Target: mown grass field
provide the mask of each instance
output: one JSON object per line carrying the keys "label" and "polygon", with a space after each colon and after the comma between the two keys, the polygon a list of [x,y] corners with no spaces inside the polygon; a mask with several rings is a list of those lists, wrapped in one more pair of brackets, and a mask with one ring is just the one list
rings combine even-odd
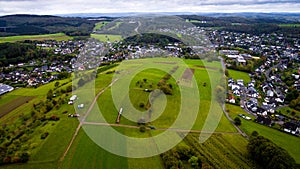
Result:
{"label": "mown grass field", "polygon": [[63,33],[57,33],[55,34],[51,34],[35,35],[28,35],[14,36],[4,37],[0,37],[0,43],[11,42],[21,41],[28,40],[36,40],[40,41],[45,40],[55,40],[59,41],[68,40],[72,39],[72,37],[68,36]]}
{"label": "mown grass field", "polygon": [[234,79],[235,80],[239,79],[243,79],[245,84],[245,85],[251,81],[250,77],[249,77],[248,73],[243,72],[230,69],[228,69],[229,76],[227,77],[230,77]]}
{"label": "mown grass field", "polygon": [[106,42],[108,41],[112,42],[121,40],[121,36],[120,35],[104,34],[91,34],[91,37],[96,39],[100,41]]}
{"label": "mown grass field", "polygon": [[[279,146],[283,148],[288,151],[291,156],[295,159],[298,164],[300,163],[300,148],[299,144],[300,138],[288,134],[277,130],[257,123],[253,121],[249,121],[242,119],[242,124],[240,127],[247,135],[251,135],[252,131],[256,131],[261,135],[269,139]],[[229,112],[230,115],[233,119],[239,115],[237,114],[247,114],[238,106],[227,104],[226,107]],[[246,115],[249,116],[253,119],[254,119],[254,117],[250,115]]]}

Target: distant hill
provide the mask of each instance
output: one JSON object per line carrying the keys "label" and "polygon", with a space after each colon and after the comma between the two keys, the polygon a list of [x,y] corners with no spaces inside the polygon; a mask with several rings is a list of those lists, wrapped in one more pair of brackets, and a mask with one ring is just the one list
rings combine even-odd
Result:
{"label": "distant hill", "polygon": [[71,36],[81,36],[88,35],[92,32],[94,25],[97,21],[93,20],[90,20],[86,18],[72,17],[63,17],[43,15],[44,16],[36,15],[9,15],[0,17],[0,36],[24,35],[30,35],[43,34],[63,32],[64,33]]}

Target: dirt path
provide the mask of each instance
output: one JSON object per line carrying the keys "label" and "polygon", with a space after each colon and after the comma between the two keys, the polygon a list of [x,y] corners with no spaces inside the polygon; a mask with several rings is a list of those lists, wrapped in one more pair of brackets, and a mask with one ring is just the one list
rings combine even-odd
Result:
{"label": "dirt path", "polygon": [[113,81],[106,87],[99,92],[95,97],[92,103],[88,109],[83,117],[84,118],[81,118],[80,122],[77,127],[68,146],[63,155],[60,159],[59,162],[62,162],[67,154],[75,139],[78,134],[79,131],[82,125],[85,124],[85,120],[86,118],[89,114],[93,108],[95,104],[100,96],[102,94],[118,80],[118,78]]}

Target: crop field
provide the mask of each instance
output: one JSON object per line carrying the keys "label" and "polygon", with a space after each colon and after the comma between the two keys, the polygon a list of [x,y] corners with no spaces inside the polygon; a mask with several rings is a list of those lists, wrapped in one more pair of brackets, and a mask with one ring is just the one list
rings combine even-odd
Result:
{"label": "crop field", "polygon": [[255,168],[255,164],[251,160],[247,159],[247,151],[246,147],[248,142],[240,135],[236,135],[214,134],[204,143],[200,144],[197,135],[189,134],[183,141],[193,149],[200,153],[200,157],[202,162],[206,162],[210,166],[214,168]]}
{"label": "crop field", "polygon": [[235,80],[239,79],[243,79],[245,84],[249,83],[251,80],[248,74],[248,73],[243,72],[230,69],[228,69],[229,77],[233,78]]}
{"label": "crop field", "polygon": [[63,33],[57,33],[55,34],[51,34],[35,35],[28,35],[14,36],[4,37],[0,37],[0,43],[11,42],[21,41],[28,40],[41,40],[39,41],[46,40],[55,40],[59,41],[68,40],[72,39],[72,37],[68,36]]}
{"label": "crop field", "polygon": [[121,36],[120,35],[106,34],[91,34],[91,37],[96,39],[100,41],[106,42],[108,41],[112,42],[121,40]]}
{"label": "crop field", "polygon": [[[300,138],[291,135],[263,125],[257,123],[253,121],[249,121],[242,119],[242,123],[240,127],[247,135],[251,135],[252,131],[256,131],[261,135],[269,139],[279,146],[283,148],[288,151],[291,156],[296,160],[296,163],[300,164],[300,148],[299,144]],[[245,114],[245,113],[240,107],[232,105],[227,104],[227,106],[226,106],[229,111],[230,116],[233,118],[237,117],[240,113]],[[254,120],[253,116],[248,115],[246,116],[250,116]]]}
{"label": "crop field", "polygon": [[0,116],[0,118],[11,112],[11,111],[24,104],[27,103],[35,97],[29,96],[20,96],[3,105],[1,105]]}

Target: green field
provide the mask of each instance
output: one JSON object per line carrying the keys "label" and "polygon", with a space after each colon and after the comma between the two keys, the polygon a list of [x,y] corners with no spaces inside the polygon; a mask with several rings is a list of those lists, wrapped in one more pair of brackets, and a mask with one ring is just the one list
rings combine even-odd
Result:
{"label": "green field", "polygon": [[93,30],[95,31],[99,30],[104,26],[108,24],[110,22],[104,21],[103,22],[99,22],[95,24],[95,26]]}
{"label": "green field", "polygon": [[300,24],[279,24],[280,27],[300,27]]}
{"label": "green field", "polygon": [[[256,131],[261,135],[269,139],[279,146],[283,148],[288,151],[291,156],[295,159],[298,164],[300,163],[300,148],[299,144],[300,138],[291,135],[263,125],[257,123],[252,121],[249,121],[242,119],[242,124],[240,127],[247,135],[251,135],[252,131]],[[226,106],[229,111],[230,116],[234,119],[234,118],[238,116],[238,114],[245,114],[245,112],[238,106],[227,104]],[[254,117],[250,115],[246,115],[249,116],[253,119],[254,119]]]}
{"label": "green field", "polygon": [[[173,86],[173,94],[166,96],[167,104],[162,114],[157,114],[158,118],[150,123],[159,130],[148,130],[144,133],[141,133],[138,128],[114,127],[114,129],[122,134],[132,137],[148,137],[158,135],[164,131],[163,129],[170,127],[179,114],[179,106],[181,93],[179,89],[191,85],[197,85],[200,94],[198,114],[192,127],[193,130],[200,130],[204,128],[206,118],[210,117],[214,121],[220,118],[220,122],[215,130],[223,134],[214,134],[207,140],[203,143],[199,143],[199,133],[194,133],[187,136],[180,144],[184,144],[190,146],[195,149],[200,153],[204,167],[223,168],[257,168],[251,161],[247,159],[247,153],[246,146],[248,141],[240,135],[222,113],[219,118],[217,113],[212,116],[208,115],[211,103],[211,93],[210,86],[214,86],[220,75],[220,68],[221,66],[219,62],[209,62],[197,60],[183,60],[188,67],[194,69],[195,83],[188,82],[182,83],[170,78],[167,82]],[[61,112],[74,113],[74,107],[70,105],[64,104],[58,109],[51,110],[47,115],[55,114],[61,118],[58,122],[52,122],[48,123],[44,126],[38,127],[29,142],[24,144],[35,148],[29,149],[31,155],[30,160],[27,164],[19,165],[14,164],[2,166],[7,169],[16,168],[26,169],[37,168],[59,168],[63,169],[74,168],[123,168],[127,169],[144,168],[155,168],[159,169],[164,168],[162,160],[159,156],[155,156],[141,159],[127,158],[112,154],[103,149],[94,143],[88,135],[81,128],[71,147],[63,161],[60,160],[70,141],[79,121],[75,118],[70,118]],[[142,111],[146,109],[139,106],[141,102],[147,105],[149,93],[144,91],[145,88],[150,89],[155,89],[158,82],[175,66],[180,66],[174,73],[174,78],[181,78],[183,73],[186,69],[178,59],[172,58],[155,58],[153,59],[144,59],[124,61],[124,65],[107,70],[98,74],[94,84],[92,82],[85,84],[86,89],[82,90],[76,90],[79,98],[75,103],[75,106],[84,102],[86,106],[79,113],[83,113],[87,110],[93,96],[102,90],[110,84],[112,79],[117,78],[120,80],[130,77],[129,90],[129,100],[135,109]],[[55,87],[53,82],[37,88],[38,89],[28,88],[19,89],[0,97],[0,106],[8,104],[21,97],[28,96],[35,97],[27,103],[20,106],[7,115],[0,119],[0,122],[9,124],[15,120],[21,113],[30,113],[32,109],[32,104],[44,99],[49,89]],[[106,122],[114,124],[118,113],[119,108],[113,100],[111,92],[119,88],[124,89],[124,85],[119,85],[116,83],[100,95],[96,104],[86,119],[87,122]],[[287,150],[296,160],[299,164],[298,152],[300,152],[299,148],[290,145],[297,145],[300,139],[258,124],[251,121],[242,120],[242,124],[241,128],[248,134],[255,130],[260,134],[270,139]],[[230,105],[228,107],[231,116],[234,117],[239,113],[244,113],[239,107]],[[126,151],[136,151],[127,149],[122,140],[110,140],[110,143],[113,147],[118,145]],[[154,112],[152,116],[156,117],[156,112],[162,111],[154,107],[160,107],[163,102],[159,96],[153,103],[154,108]],[[156,64],[150,65],[150,69],[144,69],[133,76],[129,76],[131,71],[138,70],[145,63]],[[136,122],[127,119],[122,116],[120,124],[136,126]],[[40,132],[48,131],[51,134],[44,140],[40,140]],[[132,112],[130,109],[125,109],[126,97],[120,103],[124,108],[124,114]],[[60,84],[68,83],[64,86],[71,84],[70,79],[60,81]],[[193,97],[189,101],[190,104],[196,103]],[[104,117],[104,120],[99,117],[99,109]],[[105,135],[98,135],[101,139],[107,139]],[[106,73],[113,70],[119,74]],[[214,108],[220,106],[214,106],[212,110],[222,111]],[[164,67],[165,71],[159,70],[160,67]],[[89,88],[94,85],[95,91]],[[210,68],[205,70],[204,65]],[[187,112],[193,109],[188,108]],[[140,81],[138,86],[136,81]],[[202,85],[206,82],[206,86]]]}
{"label": "green field", "polygon": [[106,42],[108,41],[112,42],[121,40],[121,36],[120,35],[104,34],[91,34],[91,37],[96,39],[100,41]]}
{"label": "green field", "polygon": [[59,41],[68,40],[72,39],[72,37],[68,36],[63,33],[55,33],[57,34],[52,34],[36,35],[28,35],[14,36],[4,37],[0,37],[0,43],[11,42],[21,41],[28,40],[36,40],[40,41],[45,40],[55,40]]}
{"label": "green field", "polygon": [[230,77],[234,79],[235,80],[239,79],[243,79],[244,81],[244,83],[245,85],[251,81],[250,76],[249,77],[248,73],[243,72],[230,69],[227,69],[229,74],[228,78],[229,77]]}

